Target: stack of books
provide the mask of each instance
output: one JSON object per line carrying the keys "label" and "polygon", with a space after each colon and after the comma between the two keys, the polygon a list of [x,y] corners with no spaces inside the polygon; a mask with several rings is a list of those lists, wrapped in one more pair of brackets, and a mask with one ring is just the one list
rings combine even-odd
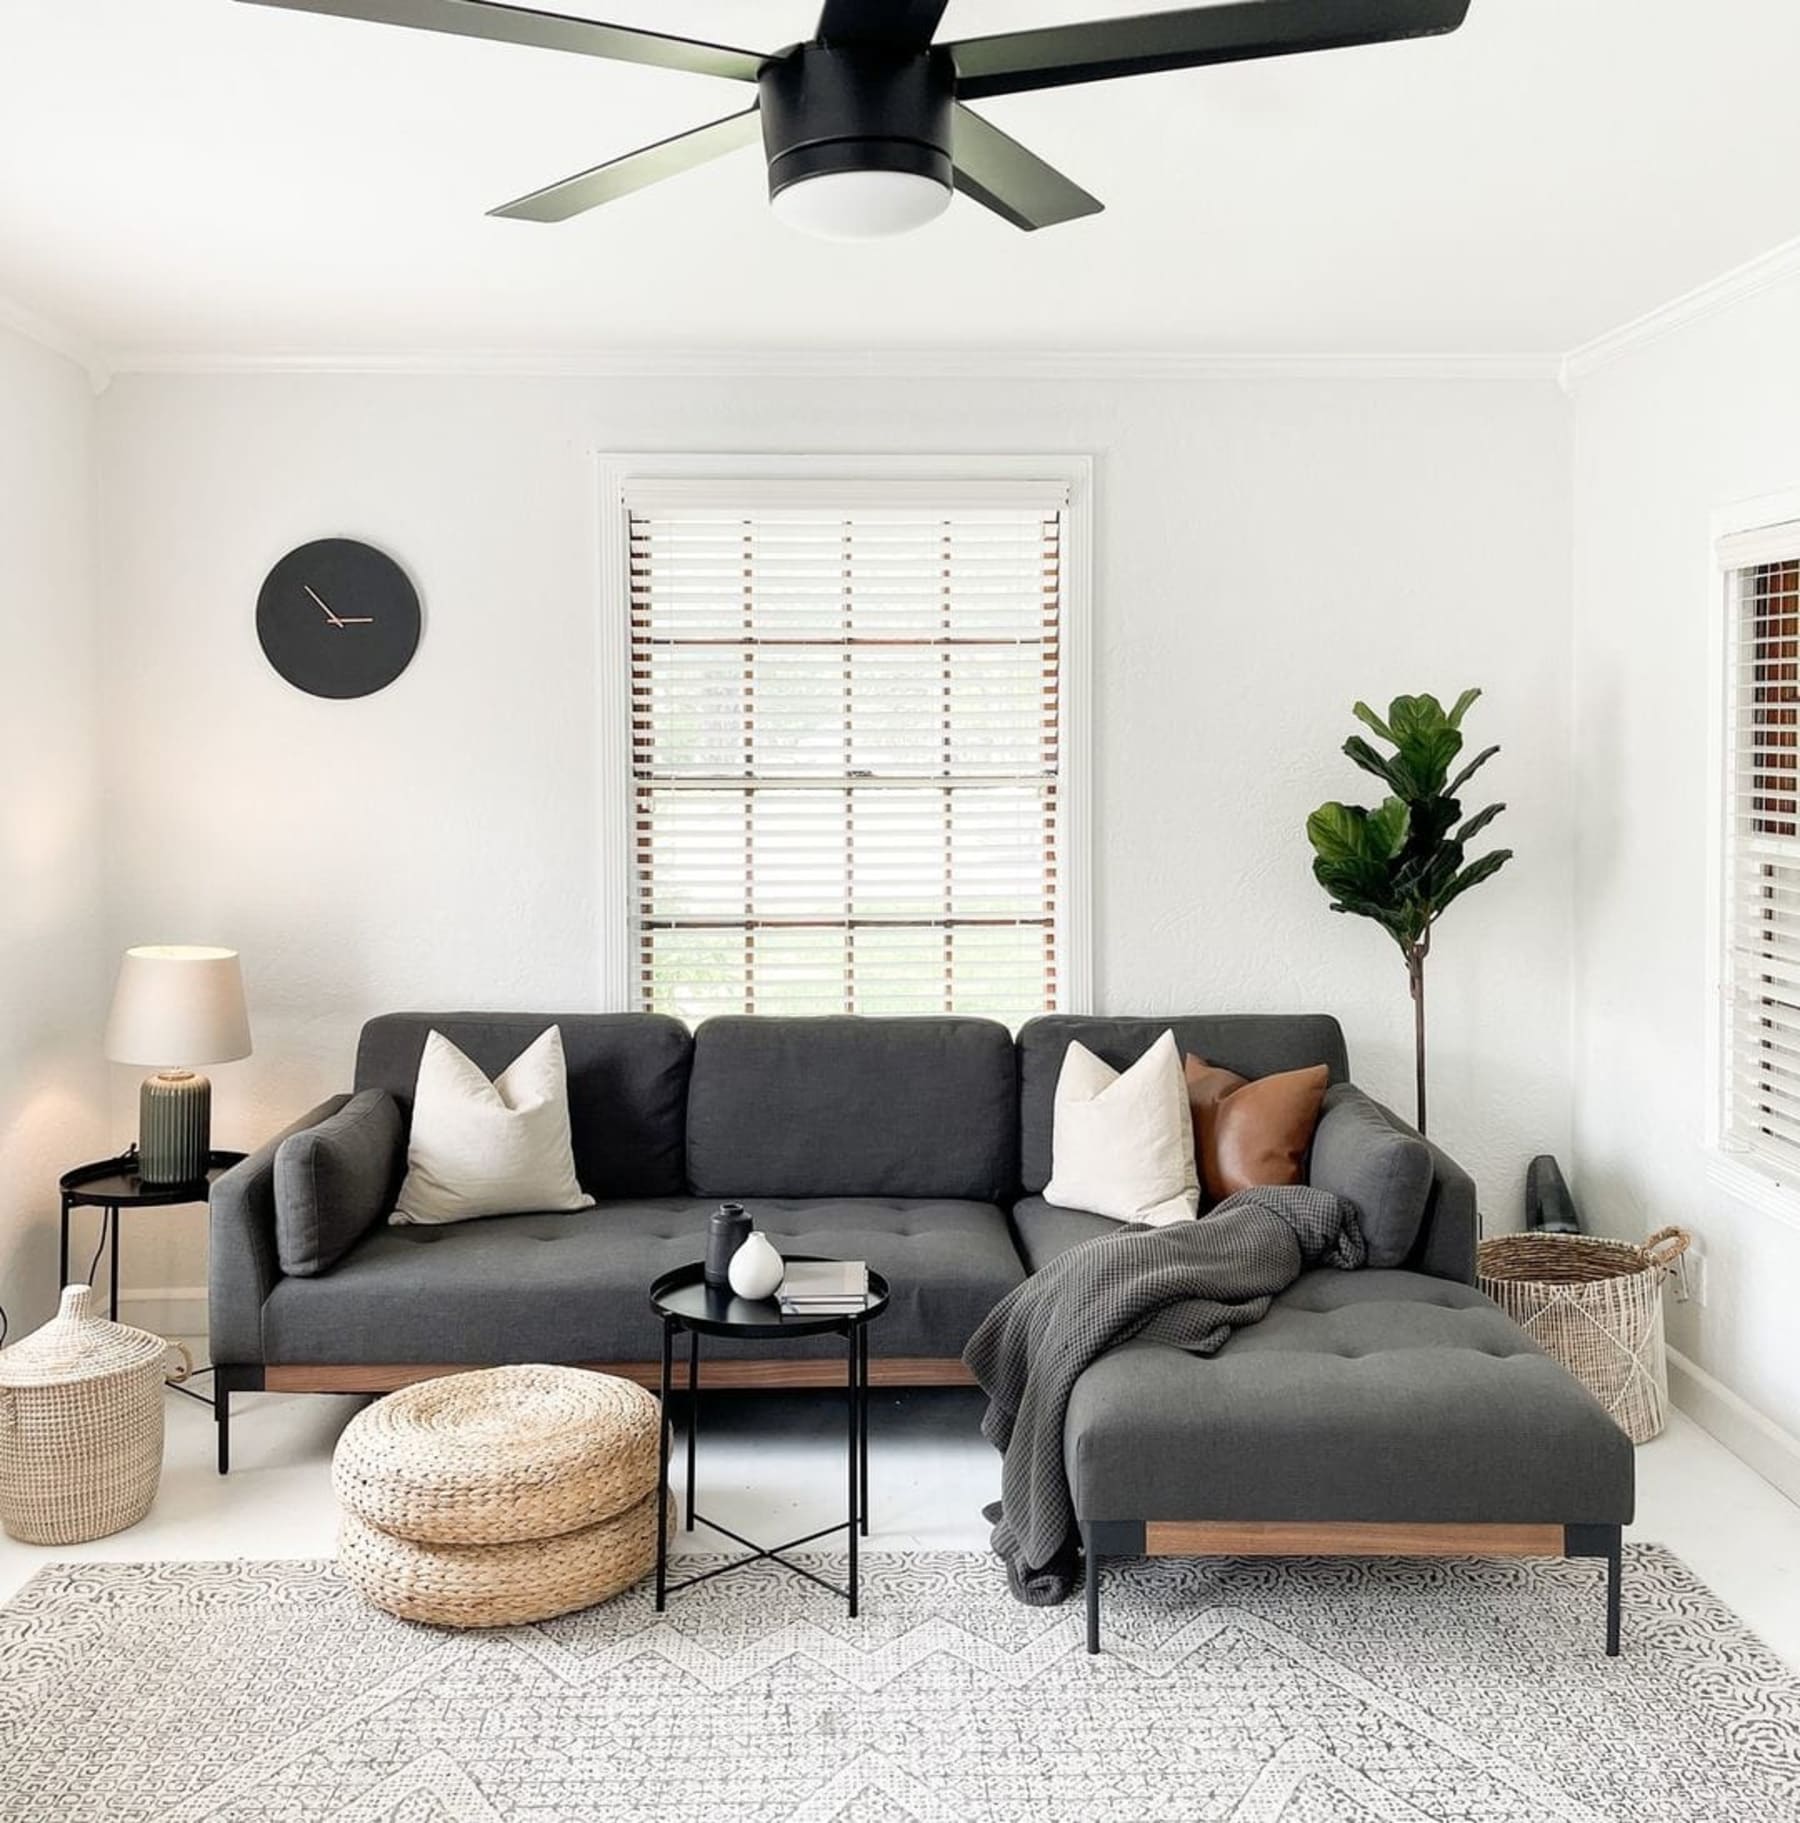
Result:
{"label": "stack of books", "polygon": [[821,1316],[855,1314],[866,1308],[868,1297],[868,1273],[865,1261],[803,1261],[789,1263],[777,1295],[782,1313],[797,1316]]}

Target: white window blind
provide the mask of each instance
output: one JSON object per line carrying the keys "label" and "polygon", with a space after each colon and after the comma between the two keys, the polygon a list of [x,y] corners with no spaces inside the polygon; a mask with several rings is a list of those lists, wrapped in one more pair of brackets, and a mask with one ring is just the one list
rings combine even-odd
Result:
{"label": "white window blind", "polygon": [[695,1020],[717,1012],[976,1013],[1014,1022],[1058,1006],[1062,553],[1067,489],[1063,483],[745,481],[630,482],[624,490],[629,529],[636,962],[640,1005]]}
{"label": "white window blind", "polygon": [[1725,814],[1725,1026],[1722,1136],[1728,1145],[1758,1154],[1785,1173],[1800,1171],[1800,524],[1751,532],[1720,542],[1730,616],[1726,673],[1727,799]]}

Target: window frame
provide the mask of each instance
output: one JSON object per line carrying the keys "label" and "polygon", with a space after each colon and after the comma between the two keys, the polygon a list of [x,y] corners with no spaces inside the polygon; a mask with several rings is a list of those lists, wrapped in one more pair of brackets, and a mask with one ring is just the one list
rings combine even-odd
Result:
{"label": "window frame", "polygon": [[1733,1074],[1730,951],[1732,936],[1732,864],[1731,805],[1736,784],[1732,697],[1741,610],[1738,577],[1748,564],[1728,548],[1731,542],[1800,522],[1800,487],[1749,499],[1716,510],[1711,517],[1709,554],[1710,583],[1708,657],[1708,758],[1709,770],[1706,885],[1705,1077],[1702,1149],[1707,1180],[1736,1199],[1800,1231],[1800,1167],[1729,1134],[1726,1109]]}
{"label": "window frame", "polygon": [[610,1011],[638,1011],[633,841],[633,801],[628,486],[661,479],[732,482],[1049,481],[1066,488],[1068,499],[1062,530],[1061,669],[1059,677],[1059,846],[1063,871],[1057,909],[1058,1012],[1085,1013],[1092,1008],[1092,778],[1090,729],[1093,457],[1080,453],[1009,454],[807,455],[673,452],[597,453],[598,571],[596,648],[598,991],[598,1005]]}

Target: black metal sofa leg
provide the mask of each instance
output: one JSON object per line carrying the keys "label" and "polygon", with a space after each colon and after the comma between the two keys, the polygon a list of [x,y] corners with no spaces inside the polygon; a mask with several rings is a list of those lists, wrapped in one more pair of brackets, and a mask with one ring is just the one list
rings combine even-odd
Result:
{"label": "black metal sofa leg", "polygon": [[221,1373],[215,1376],[214,1403],[217,1450],[217,1471],[220,1476],[228,1475],[229,1467],[230,1389],[228,1380]]}
{"label": "black metal sofa leg", "polygon": [[1564,1527],[1565,1554],[1570,1557],[1605,1559],[1607,1572],[1606,1591],[1606,1654],[1614,1658],[1620,1654],[1622,1605],[1622,1525],[1571,1524]]}
{"label": "black metal sofa leg", "polygon": [[1608,1656],[1617,1657],[1620,1653],[1622,1594],[1622,1539],[1620,1529],[1614,1528],[1607,1556],[1607,1595],[1606,1650]]}
{"label": "black metal sofa leg", "polygon": [[1100,1653],[1100,1605],[1101,1555],[1091,1542],[1084,1539],[1084,1585],[1086,1620],[1086,1652],[1092,1656]]}

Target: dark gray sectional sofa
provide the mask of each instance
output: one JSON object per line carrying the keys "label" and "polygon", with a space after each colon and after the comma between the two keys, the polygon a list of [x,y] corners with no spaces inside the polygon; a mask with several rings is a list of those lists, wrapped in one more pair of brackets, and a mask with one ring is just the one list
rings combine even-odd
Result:
{"label": "dark gray sectional sofa", "polygon": [[[1470,1177],[1368,1098],[1350,1084],[1342,1031],[1329,1016],[1040,1017],[1018,1033],[979,1019],[715,1018],[694,1031],[658,1015],[389,1014],[363,1028],[354,1087],[388,1092],[405,1118],[426,1033],[437,1028],[493,1075],[552,1022],[563,1028],[576,1168],[596,1207],[429,1227],[371,1224],[326,1271],[283,1273],[277,1244],[276,1137],[219,1181],[212,1196],[210,1316],[221,1473],[227,1468],[231,1395],[253,1389],[377,1392],[460,1366],[542,1360],[592,1364],[654,1385],[660,1346],[646,1291],[659,1272],[700,1256],[707,1217],[723,1198],[744,1202],[781,1251],[866,1259],[890,1280],[893,1305],[869,1336],[876,1384],[968,1384],[960,1349],[998,1297],[1047,1260],[1113,1224],[1046,1203],[1055,1081],[1071,1037],[1121,1068],[1171,1026],[1182,1048],[1247,1076],[1325,1063],[1333,1081],[1313,1149],[1313,1179],[1357,1202],[1372,1240],[1369,1270],[1309,1272],[1214,1359],[1132,1344],[1098,1361],[1078,1384],[1065,1429],[1068,1466],[1087,1545],[1090,1644],[1096,1644],[1103,1559],[1149,1551],[1558,1551],[1610,1560],[1610,1644],[1616,1644],[1619,1529],[1632,1507],[1631,1447],[1600,1407],[1472,1286],[1477,1212]],[[782,1358],[708,1350],[709,1384],[836,1384],[842,1369],[825,1339]],[[405,1166],[402,1136],[387,1161],[387,1202]],[[307,1131],[346,1103],[337,1096],[286,1131]],[[1382,1221],[1385,1200],[1408,1200],[1405,1223]]]}

